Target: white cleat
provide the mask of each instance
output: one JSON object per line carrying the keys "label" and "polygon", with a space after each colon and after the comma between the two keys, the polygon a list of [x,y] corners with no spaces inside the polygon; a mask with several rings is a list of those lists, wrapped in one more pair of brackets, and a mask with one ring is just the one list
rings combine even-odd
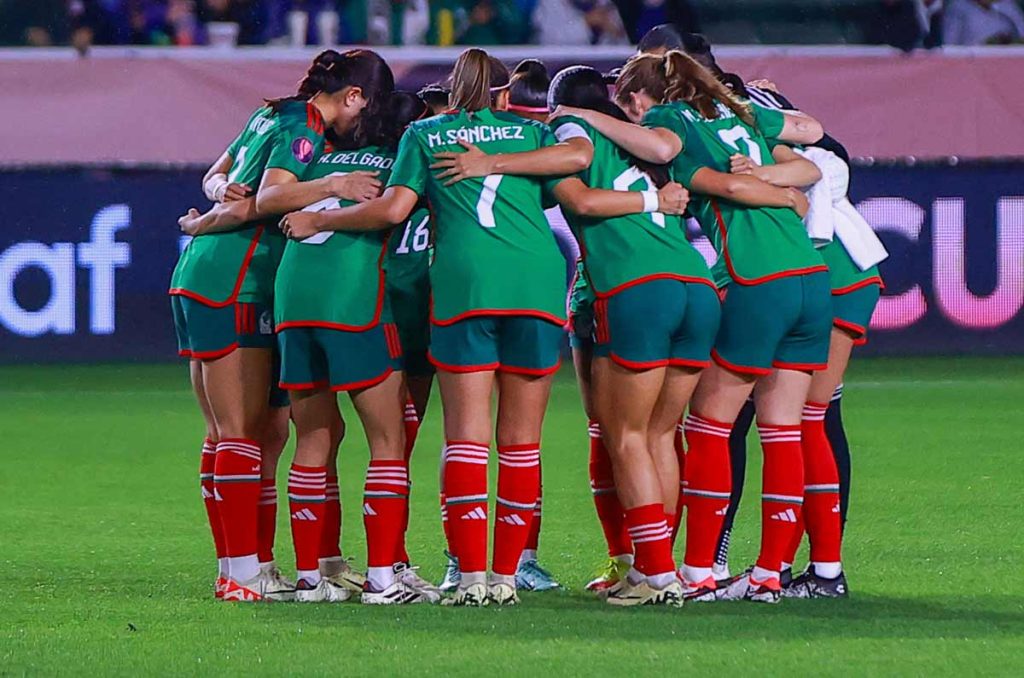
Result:
{"label": "white cleat", "polygon": [[652,588],[646,580],[637,584],[628,583],[609,592],[606,601],[609,605],[626,607],[649,605],[658,605],[672,607],[682,607],[684,600],[684,595],[681,583],[677,580],[660,589]]}
{"label": "white cleat", "polygon": [[419,593],[425,597],[427,602],[432,604],[440,601],[441,597],[441,593],[438,588],[420,576],[417,571],[418,568],[410,566],[404,563],[396,563],[393,567],[393,571],[397,579],[411,589]]}
{"label": "white cleat", "polygon": [[489,601],[487,586],[481,583],[477,583],[464,588],[460,587],[453,596],[442,601],[442,605],[449,606],[476,607],[482,607],[488,605]]}
{"label": "white cleat", "polygon": [[489,602],[499,606],[515,606],[519,604],[520,600],[514,586],[506,583],[496,583],[488,586],[487,593],[487,598]]}
{"label": "white cleat", "polygon": [[391,585],[381,591],[373,591],[369,583],[361,595],[361,603],[367,605],[400,605],[429,603],[434,602],[422,592],[413,589],[401,581],[396,579]]}
{"label": "white cleat", "polygon": [[362,593],[367,579],[364,574],[352,568],[348,559],[337,558],[329,560],[325,559],[321,561],[321,575],[335,584],[343,587],[354,593]]}
{"label": "white cleat", "polygon": [[288,602],[295,599],[296,585],[285,577],[272,561],[260,565],[259,579],[262,581],[263,595],[268,600],[280,602]]}
{"label": "white cleat", "polygon": [[341,603],[350,599],[354,593],[344,587],[336,584],[326,578],[322,578],[317,585],[311,586],[304,580],[300,580],[294,594],[295,601],[305,603]]}

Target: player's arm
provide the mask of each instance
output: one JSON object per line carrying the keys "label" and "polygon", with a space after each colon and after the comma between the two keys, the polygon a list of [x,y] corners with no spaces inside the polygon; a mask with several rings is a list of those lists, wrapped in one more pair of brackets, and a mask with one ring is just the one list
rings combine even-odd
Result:
{"label": "player's arm", "polygon": [[228,148],[207,171],[203,179],[203,191],[207,198],[214,202],[225,202],[241,200],[249,196],[252,191],[251,187],[244,184],[228,181],[228,173],[232,170],[234,159]]}
{"label": "player's arm", "polygon": [[774,186],[752,176],[745,175],[727,174],[702,166],[691,177],[688,184],[692,191],[723,198],[736,203],[754,207],[789,207],[802,217],[806,214],[808,207],[807,197],[799,189]]}
{"label": "player's arm", "polygon": [[404,186],[389,186],[380,198],[339,209],[316,212],[297,211],[287,214],[281,219],[280,227],[287,236],[294,239],[304,239],[323,231],[369,231],[382,230],[404,222],[415,209],[420,197],[412,190]]}
{"label": "player's arm", "polygon": [[824,130],[822,124],[814,118],[802,112],[788,112],[782,112],[784,120],[782,129],[777,138],[788,143],[801,144],[812,144],[821,140],[824,135]]}
{"label": "player's arm", "polygon": [[194,208],[190,209],[187,214],[178,219],[179,226],[182,232],[188,235],[195,236],[226,231],[258,218],[255,198],[244,198],[246,199],[228,201],[217,204],[205,213],[200,213]]}
{"label": "player's arm", "polygon": [[822,177],[821,171],[814,163],[793,151],[790,147],[781,144],[776,146],[771,152],[776,163],[769,165],[757,165],[750,157],[740,154],[733,155],[730,159],[730,169],[732,174],[749,175],[776,186],[801,188],[809,186],[819,181]]}
{"label": "player's arm", "polygon": [[299,181],[299,177],[291,171],[272,167],[264,173],[256,198],[256,205],[259,216],[275,215],[298,209],[330,197],[335,197],[358,202],[370,200],[378,196],[382,183],[376,178],[378,172],[357,171],[341,176],[329,176],[308,181]]}
{"label": "player's arm", "polygon": [[486,176],[492,174],[543,176],[557,176],[577,173],[589,168],[593,158],[593,145],[586,140],[578,138],[533,150],[511,153],[487,154],[474,145],[464,140],[458,141],[466,150],[462,152],[442,152],[434,154],[434,161],[430,166],[430,170],[443,170],[434,177],[439,180],[446,179],[444,186],[448,186],[467,178]]}
{"label": "player's arm", "polygon": [[570,177],[561,181],[554,187],[553,192],[560,205],[571,212],[580,216],[595,218],[609,218],[641,213],[656,212],[673,215],[683,214],[689,201],[689,193],[682,185],[671,182],[656,191],[621,191],[591,188],[577,177]]}
{"label": "player's arm", "polygon": [[608,115],[588,109],[559,106],[552,115],[552,119],[570,115],[582,119],[632,155],[642,160],[657,164],[666,164],[672,161],[683,149],[682,141],[679,136],[670,130],[659,127],[644,127],[628,122],[623,121]]}

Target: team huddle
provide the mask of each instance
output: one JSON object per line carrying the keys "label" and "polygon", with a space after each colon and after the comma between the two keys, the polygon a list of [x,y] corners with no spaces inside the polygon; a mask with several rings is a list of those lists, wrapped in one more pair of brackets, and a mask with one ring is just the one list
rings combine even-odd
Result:
{"label": "team huddle", "polygon": [[[559,588],[536,554],[542,518],[541,430],[567,331],[588,424],[591,489],[608,550],[607,566],[586,588],[614,606],[847,596],[841,549],[849,485],[849,456],[839,411],[842,378],[854,344],[863,342],[882,284],[876,267],[886,253],[846,198],[849,174],[845,150],[765,82],[757,88],[718,68],[704,39],[662,25],[645,37],[636,56],[611,75],[579,64],[549,75],[541,62],[527,59],[512,72],[480,48],[461,53],[447,82],[414,93],[397,91],[389,65],[372,50],[326,51],[316,57],[294,95],[261,105],[203,179],[212,208],[178,220],[191,239],[173,273],[170,293],[181,355],[190,359],[192,383],[208,429],[201,456],[201,488],[218,559],[217,598],[232,601],[344,602],[357,594],[364,604],[516,605],[519,591]],[[404,545],[409,519],[409,462],[436,375],[444,423],[439,499],[449,566],[438,586],[420,577]],[[341,553],[337,452],[346,431],[336,395],[348,391],[371,450],[362,503],[368,570],[359,573]],[[744,479],[745,435],[755,418],[763,452],[761,548],[755,564],[735,576],[729,571],[728,545]],[[275,566],[276,474],[291,421],[296,442],[286,490],[297,569],[294,582]],[[687,218],[694,219],[719,255],[711,267],[687,238]],[[489,552],[488,461],[493,440],[499,465]],[[805,533],[810,543],[810,565],[796,577],[791,567]],[[677,532],[685,550],[678,568],[673,554]]]}

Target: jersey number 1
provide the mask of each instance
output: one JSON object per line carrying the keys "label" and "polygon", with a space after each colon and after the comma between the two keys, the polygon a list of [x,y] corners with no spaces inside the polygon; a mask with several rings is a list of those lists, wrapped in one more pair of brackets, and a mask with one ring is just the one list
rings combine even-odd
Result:
{"label": "jersey number 1", "polygon": [[482,227],[489,228],[494,228],[496,225],[493,209],[497,196],[497,192],[499,185],[503,179],[503,175],[492,174],[488,175],[484,178],[482,190],[476,208],[479,223]]}

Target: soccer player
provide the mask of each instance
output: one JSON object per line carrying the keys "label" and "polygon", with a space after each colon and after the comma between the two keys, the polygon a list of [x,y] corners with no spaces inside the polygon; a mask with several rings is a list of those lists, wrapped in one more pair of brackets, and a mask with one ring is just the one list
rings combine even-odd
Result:
{"label": "soccer player", "polygon": [[[629,61],[616,82],[616,97],[633,119],[643,119],[645,129],[594,113],[585,119],[639,158],[653,162],[672,162],[676,176],[696,192],[690,208],[720,254],[713,273],[720,288],[727,288],[713,356],[715,364],[705,372],[695,392],[685,427],[689,449],[686,466],[687,526],[686,552],[681,572],[689,599],[743,598],[763,602],[778,602],[780,595],[779,575],[783,555],[792,537],[803,499],[803,474],[799,422],[813,371],[823,369],[827,359],[831,305],[825,264],[813,248],[793,207],[807,202],[797,190],[780,188],[775,207],[749,208],[700,186],[702,167],[727,171],[737,150],[770,165],[766,136],[796,142],[813,141],[821,136],[821,127],[812,120],[749,107],[688,56],[674,50],[663,57],[640,55]],[[730,491],[728,439],[732,424],[757,380],[761,383],[755,393],[764,458],[761,552],[755,566],[719,591],[712,573],[715,546]]]}
{"label": "soccer player", "polygon": [[[272,567],[260,569],[260,503],[270,499],[263,467],[263,442],[267,437],[267,408],[272,376],[273,342],[272,292],[273,280],[284,242],[263,219],[273,211],[249,195],[255,185],[261,187],[277,164],[307,159],[321,139],[324,119],[333,121],[340,87],[330,73],[330,64],[342,55],[329,50],[316,57],[290,106],[263,106],[251,116],[244,129],[208,172],[205,189],[210,198],[225,201],[203,216],[193,209],[181,222],[183,230],[196,235],[183,252],[172,276],[171,293],[180,354],[190,358],[193,386],[208,425],[209,444],[204,446],[202,477],[212,532],[222,537],[224,557],[220,588],[224,600],[289,599],[293,591]],[[354,186],[350,181],[318,184],[305,198],[349,192]],[[230,225],[218,223],[218,215],[231,215]],[[273,469],[277,456],[271,454],[266,466]],[[284,424],[278,415],[275,431]],[[336,438],[341,426],[334,426]]]}

